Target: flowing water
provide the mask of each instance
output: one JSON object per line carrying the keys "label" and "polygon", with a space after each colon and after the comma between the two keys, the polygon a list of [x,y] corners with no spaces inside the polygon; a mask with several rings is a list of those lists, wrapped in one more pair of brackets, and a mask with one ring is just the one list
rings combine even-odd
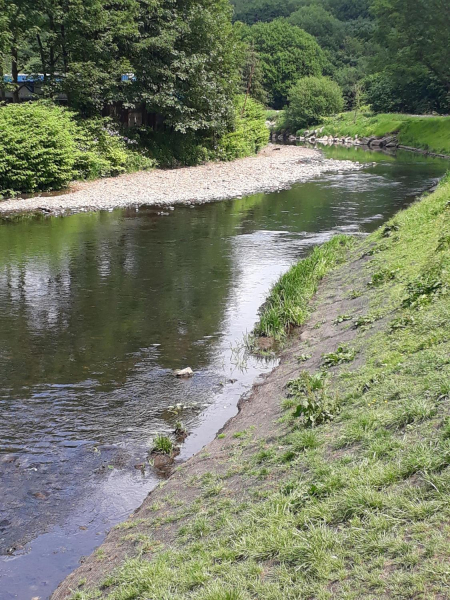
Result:
{"label": "flowing water", "polygon": [[[237,402],[257,378],[276,364],[275,360],[243,359],[242,337],[252,329],[259,308],[276,278],[312,248],[338,232],[370,232],[436,182],[449,166],[445,162],[403,153],[396,157],[331,148],[325,151],[335,158],[348,158],[368,163],[361,172],[328,175],[285,191],[195,207],[179,207],[164,214],[149,208],[24,220],[0,225],[0,555],[0,600],[47,598],[61,579],[102,541],[106,531],[136,508],[159,480],[151,468],[135,468],[145,462],[152,438],[159,432],[171,432],[180,419],[191,432],[177,460],[184,460],[201,448],[236,411]],[[191,380],[175,379],[172,370],[189,366],[196,372]]]}

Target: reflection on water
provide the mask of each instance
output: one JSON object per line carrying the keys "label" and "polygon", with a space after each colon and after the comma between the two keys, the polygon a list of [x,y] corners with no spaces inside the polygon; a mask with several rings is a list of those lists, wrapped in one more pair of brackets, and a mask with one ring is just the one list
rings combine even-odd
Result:
{"label": "reflection on water", "polygon": [[[250,387],[256,376],[274,365],[250,359],[243,370],[233,349],[252,327],[269,288],[279,275],[314,245],[323,242],[335,232],[370,231],[429,186],[445,171],[447,163],[412,156],[390,159],[377,155],[377,163],[353,174],[329,175],[286,191],[197,207],[177,209],[162,217],[148,207],[0,225],[0,554],[19,547],[15,556],[4,558],[0,568],[0,587],[9,598],[47,597],[60,579],[100,542],[105,531],[139,504],[155,483],[154,474],[133,468],[144,460],[153,434],[171,430],[180,417],[192,432],[180,458],[184,459],[208,441],[228,417],[235,413],[237,398]],[[173,378],[172,369],[192,366],[196,376],[188,381]],[[179,415],[169,409],[178,403],[184,406]]]}

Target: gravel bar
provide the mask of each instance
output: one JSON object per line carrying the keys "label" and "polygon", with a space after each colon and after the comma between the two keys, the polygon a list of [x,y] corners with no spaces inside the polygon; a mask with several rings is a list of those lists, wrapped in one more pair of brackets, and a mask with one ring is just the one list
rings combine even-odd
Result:
{"label": "gravel bar", "polygon": [[319,151],[295,146],[283,146],[270,144],[257,155],[229,162],[216,162],[194,167],[185,167],[177,169],[144,171],[95,181],[74,183],[68,193],[56,195],[41,195],[26,199],[20,197],[0,202],[0,213],[5,215],[32,211],[58,215],[69,213],[105,210],[146,205],[165,207],[178,204],[190,205],[240,197],[262,192],[266,193],[288,188],[297,182],[302,182],[328,172],[342,172],[362,168],[356,163],[349,161],[327,160]]}

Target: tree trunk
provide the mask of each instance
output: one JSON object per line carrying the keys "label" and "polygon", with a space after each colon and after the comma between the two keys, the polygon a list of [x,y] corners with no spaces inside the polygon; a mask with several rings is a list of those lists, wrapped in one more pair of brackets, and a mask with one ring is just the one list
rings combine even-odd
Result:
{"label": "tree trunk", "polygon": [[18,77],[19,73],[18,60],[18,51],[17,47],[14,43],[11,50],[12,62],[12,79],[14,87],[13,92],[13,103],[19,103],[19,84]]}
{"label": "tree trunk", "polygon": [[0,53],[0,102],[2,102],[6,101],[6,96],[4,78],[4,57],[2,53]]}

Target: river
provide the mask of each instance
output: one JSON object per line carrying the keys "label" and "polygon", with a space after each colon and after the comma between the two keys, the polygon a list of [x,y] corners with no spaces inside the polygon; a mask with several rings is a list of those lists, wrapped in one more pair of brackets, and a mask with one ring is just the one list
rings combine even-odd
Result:
{"label": "river", "polygon": [[[159,432],[170,433],[181,419],[191,433],[176,461],[184,461],[211,440],[226,420],[236,413],[237,401],[261,375],[276,365],[276,360],[244,357],[242,339],[251,329],[271,285],[289,266],[337,232],[370,232],[436,182],[449,166],[446,162],[402,152],[395,157],[355,149],[331,148],[324,150],[329,157],[363,161],[366,167],[353,173],[329,174],[279,193],[263,194],[218,203],[167,210],[145,208],[81,214],[65,217],[29,218],[0,225],[0,600],[48,598],[60,580],[102,541],[108,529],[131,514],[159,480],[151,468],[135,468],[146,461],[153,437]],[[189,366],[196,372],[191,380],[178,380],[172,370]]]}

